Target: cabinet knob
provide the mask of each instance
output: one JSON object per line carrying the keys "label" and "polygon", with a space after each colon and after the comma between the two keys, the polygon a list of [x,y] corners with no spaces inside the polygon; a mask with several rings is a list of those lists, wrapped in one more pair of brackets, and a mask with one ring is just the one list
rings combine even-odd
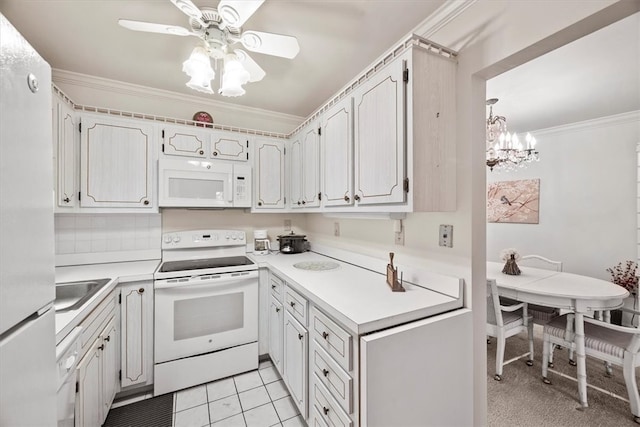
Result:
{"label": "cabinet knob", "polygon": [[110,336],[108,336],[104,338],[104,341],[109,342],[110,340]]}
{"label": "cabinet knob", "polygon": [[327,415],[329,411],[329,408],[323,406],[323,409],[324,415]]}
{"label": "cabinet knob", "polygon": [[144,288],[140,288],[138,291],[138,293],[142,294],[142,292],[143,294],[145,290],[144,289]]}
{"label": "cabinet knob", "polygon": [[300,340],[301,340],[305,337],[301,334],[298,334],[299,341]]}
{"label": "cabinet knob", "polygon": [[298,200],[297,205],[301,205],[301,202],[299,201]]}
{"label": "cabinet knob", "polygon": [[258,206],[262,206],[262,202],[258,202]]}
{"label": "cabinet knob", "polygon": [[359,195],[355,195],[354,198],[354,200],[359,201],[360,201],[360,197]]}
{"label": "cabinet knob", "polygon": [[277,285],[271,285],[271,288],[275,290],[276,286]]}
{"label": "cabinet knob", "polygon": [[68,197],[67,197],[62,200],[66,203],[69,203],[70,202],[70,198]]}
{"label": "cabinet knob", "polygon": [[323,369],[322,372],[325,377],[327,377],[329,373],[329,371],[325,369]]}
{"label": "cabinet knob", "polygon": [[326,340],[328,338],[329,334],[327,332],[323,332],[322,335],[322,337]]}
{"label": "cabinet knob", "polygon": [[350,201],[350,197],[346,195],[345,194],[344,201],[348,202]]}
{"label": "cabinet knob", "polygon": [[293,302],[290,302],[290,306],[293,307],[295,306],[295,302],[291,301]]}
{"label": "cabinet knob", "polygon": [[149,200],[144,200],[143,203],[145,205],[149,205]]}
{"label": "cabinet knob", "polygon": [[278,312],[280,311],[280,308],[277,308],[275,309],[277,313]]}
{"label": "cabinet knob", "polygon": [[306,203],[306,201],[302,201],[302,204],[305,205]]}
{"label": "cabinet knob", "polygon": [[104,344],[100,344],[102,345],[98,346],[98,349],[102,351],[102,349],[103,351],[105,346]]}
{"label": "cabinet knob", "polygon": [[204,151],[203,150],[199,150],[198,154],[199,153],[201,155],[205,154],[204,153]]}
{"label": "cabinet knob", "polygon": [[217,156],[218,156],[218,152],[216,151],[215,151],[212,153],[214,157]]}

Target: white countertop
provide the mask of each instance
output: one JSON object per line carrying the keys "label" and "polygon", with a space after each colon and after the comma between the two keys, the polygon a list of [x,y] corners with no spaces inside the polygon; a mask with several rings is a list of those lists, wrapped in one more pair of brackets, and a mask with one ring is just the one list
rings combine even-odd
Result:
{"label": "white countertop", "polygon": [[94,295],[84,304],[76,310],[56,313],[55,317],[56,327],[56,345],[71,331],[115,288],[118,283],[122,283],[153,279],[153,274],[159,264],[160,260],[140,261],[97,264],[56,267],[55,271],[56,283],[72,282],[85,280],[111,278],[110,282]]}
{"label": "white countertop", "polygon": [[[386,281],[386,276],[381,274],[312,252],[297,254],[289,254],[273,253],[269,255],[247,255],[260,266],[269,268],[294,288],[297,292],[310,299],[325,312],[340,322],[353,333],[359,335],[427,317],[462,307],[462,298],[457,298],[419,286],[403,283],[406,292],[392,292]],[[338,263],[339,267],[331,270],[317,271],[302,270],[294,267],[295,263],[307,261],[330,261]]]}

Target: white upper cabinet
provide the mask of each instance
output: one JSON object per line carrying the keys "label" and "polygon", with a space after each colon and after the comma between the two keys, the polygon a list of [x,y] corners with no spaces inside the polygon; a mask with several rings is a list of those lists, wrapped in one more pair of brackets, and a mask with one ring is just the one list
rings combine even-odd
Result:
{"label": "white upper cabinet", "polygon": [[231,132],[215,131],[211,135],[211,150],[210,155],[212,159],[218,159],[242,161],[247,161],[249,158],[248,152],[249,146],[249,137],[245,134]]}
{"label": "white upper cabinet", "polygon": [[292,208],[302,208],[303,186],[303,154],[301,134],[299,134],[292,139],[288,145],[288,150],[289,152],[287,156],[288,164],[289,200]]}
{"label": "white upper cabinet", "polygon": [[78,208],[79,182],[79,143],[78,122],[76,114],[70,105],[54,93],[53,100],[53,131],[54,151],[56,158],[54,168],[56,172],[55,183],[56,203],[55,212],[65,212]]}
{"label": "white upper cabinet", "polygon": [[162,132],[162,151],[165,155],[194,157],[199,158],[207,158],[209,150],[209,139],[210,135],[205,131],[194,127],[178,126],[164,126]]}
{"label": "white upper cabinet", "polygon": [[81,207],[129,208],[139,208],[151,210],[155,208],[153,193],[155,175],[154,170],[154,142],[155,130],[153,124],[138,120],[115,118],[108,116],[86,115],[82,117],[81,140]]}
{"label": "white upper cabinet", "polygon": [[405,83],[403,79],[406,60],[400,57],[375,74],[355,91],[354,96],[355,185],[355,200],[358,205],[364,205],[388,203],[401,203],[405,201],[405,193],[403,183],[406,176],[405,165],[405,136],[404,132],[405,116]]}
{"label": "white upper cabinet", "polygon": [[284,208],[286,203],[285,192],[285,145],[284,140],[268,139],[257,138],[255,143],[254,166],[255,173],[254,198],[254,203],[253,208],[257,210],[276,209],[280,209]]}
{"label": "white upper cabinet", "polygon": [[288,174],[290,204],[292,208],[303,208],[316,207],[320,206],[320,150],[319,129],[314,122],[303,129],[294,136],[289,144],[288,164],[289,176]]}
{"label": "white upper cabinet", "polygon": [[323,191],[322,206],[349,206],[353,204],[353,119],[352,97],[348,97],[337,103],[325,112],[321,128],[321,140]]}

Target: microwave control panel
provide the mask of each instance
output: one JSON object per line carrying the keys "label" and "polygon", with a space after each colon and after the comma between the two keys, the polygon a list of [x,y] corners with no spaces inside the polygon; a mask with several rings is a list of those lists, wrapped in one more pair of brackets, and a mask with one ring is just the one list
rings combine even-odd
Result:
{"label": "microwave control panel", "polygon": [[234,207],[251,207],[251,167],[247,165],[241,165],[235,164],[233,168],[233,190],[234,194],[233,199],[233,203]]}

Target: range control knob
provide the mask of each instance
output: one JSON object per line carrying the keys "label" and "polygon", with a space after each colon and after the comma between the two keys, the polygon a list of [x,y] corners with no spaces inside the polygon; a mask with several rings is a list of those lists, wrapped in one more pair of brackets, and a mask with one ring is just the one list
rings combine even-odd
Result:
{"label": "range control knob", "polygon": [[231,240],[236,240],[238,238],[237,234],[233,233],[231,237],[233,239]]}
{"label": "range control knob", "polygon": [[240,240],[244,240],[244,233],[239,233],[238,239]]}
{"label": "range control knob", "polygon": [[225,236],[226,240],[229,240],[230,239],[230,235],[228,234]]}
{"label": "range control knob", "polygon": [[173,241],[176,243],[180,242],[181,238],[181,237],[177,235],[173,237]]}
{"label": "range control knob", "polygon": [[164,242],[167,243],[167,244],[172,242],[172,237],[169,235],[165,235],[164,238]]}

